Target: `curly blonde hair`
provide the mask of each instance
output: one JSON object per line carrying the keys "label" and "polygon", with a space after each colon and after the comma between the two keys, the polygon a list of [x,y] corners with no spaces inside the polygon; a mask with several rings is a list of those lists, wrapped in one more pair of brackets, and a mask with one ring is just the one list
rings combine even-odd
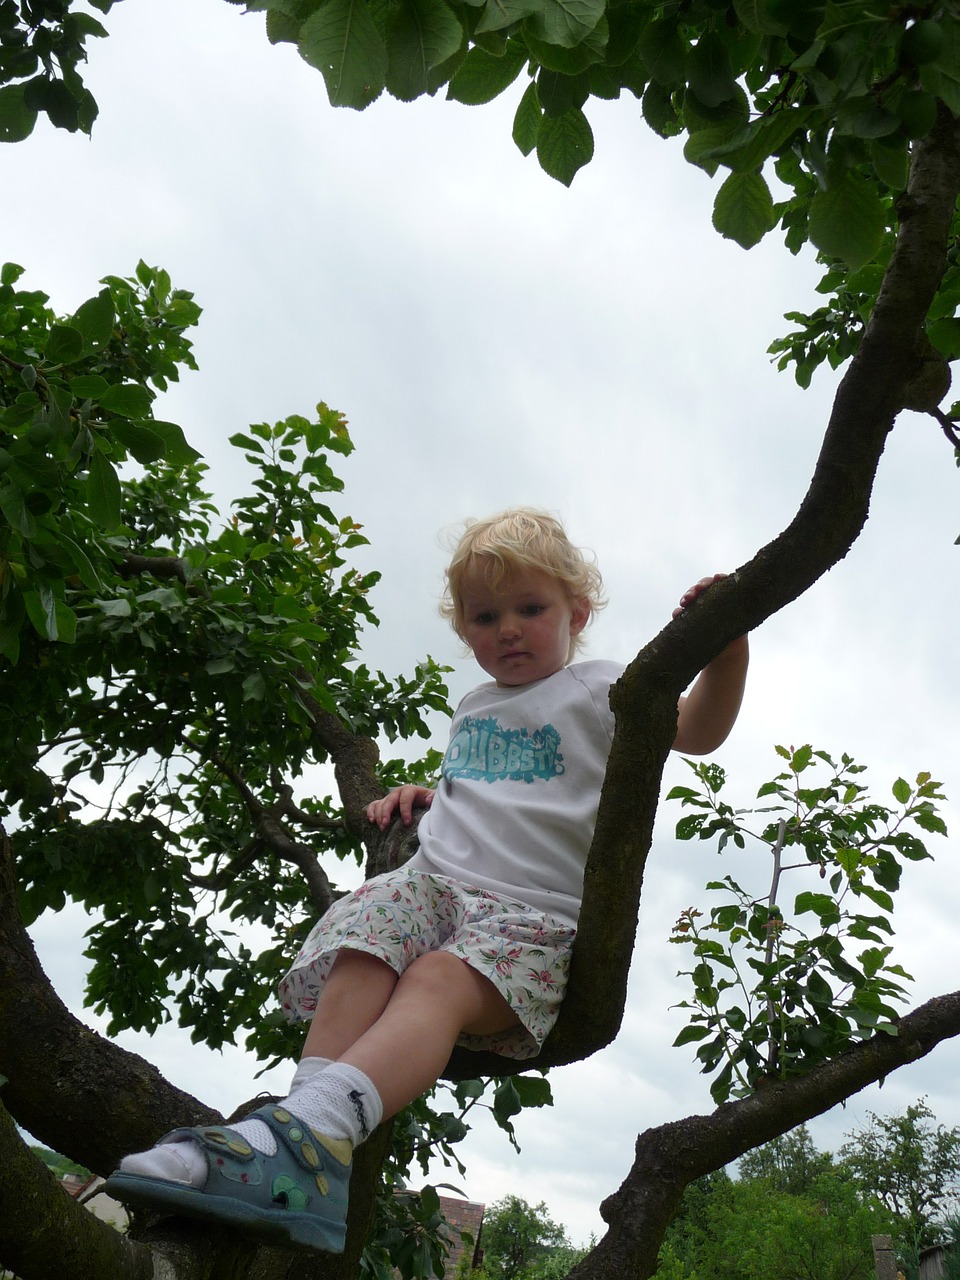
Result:
{"label": "curly blonde hair", "polygon": [[[472,578],[497,591],[504,581],[520,570],[541,571],[563,584],[571,602],[586,602],[591,616],[605,605],[600,572],[590,554],[572,544],[559,520],[547,512],[533,508],[517,507],[480,520],[469,519],[456,544],[445,573],[446,585],[440,605],[440,614],[449,621],[460,638],[464,640],[463,587],[465,579]],[[582,631],[572,638],[568,662],[582,644]]]}

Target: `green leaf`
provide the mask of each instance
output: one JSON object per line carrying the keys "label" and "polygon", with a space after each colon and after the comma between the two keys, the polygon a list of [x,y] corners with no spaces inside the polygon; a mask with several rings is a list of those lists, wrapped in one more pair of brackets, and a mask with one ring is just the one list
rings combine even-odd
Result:
{"label": "green leaf", "polygon": [[116,316],[113,300],[109,289],[105,288],[94,297],[82,303],[72,318],[71,323],[81,334],[83,341],[83,352],[87,353],[100,349],[108,343],[112,337]]}
{"label": "green leaf", "polygon": [[582,43],[596,27],[604,14],[604,0],[542,0],[541,4],[528,20],[530,28],[534,35],[547,43],[569,49]]}
{"label": "green leaf", "polygon": [[50,331],[43,353],[46,360],[54,364],[67,364],[79,359],[83,349],[83,338],[78,330],[68,325],[54,325]]}
{"label": "green leaf", "polygon": [[894,796],[900,804],[906,804],[909,800],[912,794],[912,789],[907,781],[902,778],[898,778],[894,783],[892,787],[892,792]]}
{"label": "green leaf", "polygon": [[61,600],[56,597],[50,585],[42,582],[36,591],[24,591],[24,603],[30,622],[41,637],[53,642],[74,643],[76,636],[77,619],[75,613]]}
{"label": "green leaf", "polygon": [[91,518],[104,529],[111,530],[119,526],[121,518],[121,496],[120,483],[115,469],[99,450],[95,450],[92,455],[86,488],[86,501]]}
{"label": "green leaf", "polygon": [[84,584],[91,589],[100,589],[101,584],[97,573],[92,563],[84,550],[70,537],[61,530],[58,534],[59,540],[66,551],[73,568]]}
{"label": "green leaf", "polygon": [[886,212],[876,189],[868,179],[853,171],[847,171],[840,180],[824,190],[818,190],[811,201],[808,226],[810,240],[824,253],[843,260],[854,270],[873,260],[880,249],[886,229]]}
{"label": "green leaf", "polygon": [[[690,134],[684,146],[684,156],[687,161],[702,168],[712,176],[718,168],[718,162],[726,155],[742,146],[749,136],[747,132],[742,126],[738,126],[733,133],[728,126],[720,126],[713,128],[706,128]],[[732,163],[730,167],[737,168]]]}
{"label": "green leaf", "polygon": [[502,1125],[514,1115],[518,1114],[522,1109],[523,1105],[518,1092],[512,1079],[508,1079],[502,1082],[494,1093],[493,1106],[493,1112],[498,1123]]}
{"label": "green leaf", "polygon": [[300,19],[276,10],[269,10],[266,15],[266,33],[269,42],[274,45],[281,43],[298,43],[301,25]]}
{"label": "green leaf", "polygon": [[524,1108],[536,1108],[553,1105],[552,1089],[548,1080],[541,1076],[532,1076],[521,1075],[513,1077],[513,1085]]}
{"label": "green leaf", "polygon": [[580,109],[574,108],[556,117],[545,117],[541,120],[537,142],[537,157],[544,171],[568,187],[578,170],[590,161],[593,155],[594,145],[592,131],[586,117]]}
{"label": "green leaf", "polygon": [[689,84],[699,100],[709,107],[715,107],[736,96],[737,86],[729,53],[723,41],[714,33],[708,32],[699,39],[689,55],[688,68]]}
{"label": "green leaf", "polygon": [[323,74],[331,104],[363,109],[380,96],[385,85],[388,66],[387,49],[372,17],[366,0],[327,0],[320,9],[304,22],[300,32],[299,50],[302,57]]}
{"label": "green leaf", "polygon": [[162,437],[165,443],[165,455],[168,462],[174,466],[185,466],[190,465],[202,457],[201,453],[195,449],[187,442],[182,429],[178,424],[159,420],[150,419],[150,429]]}
{"label": "green leaf", "polygon": [[23,493],[17,485],[7,482],[0,490],[0,510],[12,528],[25,538],[30,539],[36,536],[37,526],[32,514],[26,506]]}
{"label": "green leaf", "polygon": [[[604,61],[609,30],[606,18],[602,16],[598,23],[582,42],[570,48],[548,43],[538,38],[530,27],[529,22],[524,24],[523,35],[533,64],[540,63],[542,71],[537,83],[541,83],[544,73],[554,72],[570,77],[574,77]],[[588,80],[584,79],[582,89],[574,105],[582,106],[591,92]]]}
{"label": "green leaf", "polygon": [[540,106],[535,83],[531,82],[522,96],[515,115],[512,132],[513,141],[524,156],[528,155],[536,146],[543,114]]}
{"label": "green leaf", "polygon": [[681,1047],[688,1043],[700,1041],[710,1034],[710,1028],[700,1024],[690,1024],[681,1030],[673,1042],[673,1047]]}
{"label": "green leaf", "polygon": [[101,396],[107,389],[110,384],[101,375],[81,375],[70,379],[68,386],[71,394],[79,399],[91,398],[95,399]]}
{"label": "green leaf", "polygon": [[671,95],[664,87],[653,80],[645,89],[642,100],[642,113],[649,126],[662,138],[674,136],[682,131],[682,125]]}
{"label": "green leaf", "polygon": [[686,74],[686,47],[679,33],[675,22],[665,19],[655,19],[642,32],[638,41],[638,50],[651,79],[664,86],[672,86],[683,82]]}
{"label": "green leaf", "polygon": [[572,108],[580,107],[586,99],[587,93],[585,77],[574,77],[547,70],[541,67],[537,80],[537,90],[539,101],[547,117],[560,116]]}
{"label": "green leaf", "polygon": [[129,420],[119,419],[110,424],[110,431],[133,456],[139,462],[144,464],[164,458],[166,452],[166,442],[160,434],[143,424]]}
{"label": "green leaf", "polygon": [[38,590],[27,590],[23,594],[27,615],[37,634],[46,640],[57,641],[58,635],[55,600],[49,586],[42,583]]}
{"label": "green leaf", "polygon": [[540,0],[486,0],[483,11],[475,29],[476,35],[502,30],[519,22],[537,11],[540,6]]}
{"label": "green leaf", "polygon": [[[447,91],[447,98],[468,105],[480,105],[493,100],[515,80],[527,59],[522,46],[509,44],[505,53],[498,57],[477,46],[470,49],[461,65],[450,80]],[[535,139],[528,151],[535,145]]]}
{"label": "green leaf", "polygon": [[391,16],[387,37],[388,65],[386,86],[391,95],[402,101],[410,101],[431,90],[430,71],[457,53],[464,41],[464,28],[444,0],[406,0]]}
{"label": "green leaf", "polygon": [[906,187],[909,170],[909,144],[906,138],[896,138],[892,140],[874,140],[868,146],[868,152],[878,178],[895,191],[902,191]]}
{"label": "green leaf", "polygon": [[924,65],[920,68],[920,83],[924,89],[942,100],[954,115],[960,114],[960,29],[960,25],[954,16],[949,19],[942,24],[945,41],[941,54],[932,62]]}
{"label": "green leaf", "polygon": [[11,143],[23,141],[31,134],[37,119],[37,111],[27,107],[24,101],[24,85],[11,85],[0,88],[0,142],[7,142]]}
{"label": "green leaf", "polygon": [[778,20],[770,11],[768,0],[733,0],[733,6],[737,16],[744,27],[759,35],[786,35],[788,29],[786,24]]}
{"label": "green leaf", "polygon": [[722,184],[715,199],[713,215],[713,225],[724,237],[732,239],[746,249],[753,248],[775,224],[776,218],[772,198],[766,182],[759,173],[733,172]]}
{"label": "green leaf", "polygon": [[243,695],[245,700],[260,701],[264,699],[266,691],[266,683],[262,675],[258,670],[248,675],[242,682]]}
{"label": "green leaf", "polygon": [[149,415],[154,396],[148,388],[136,383],[113,384],[99,398],[100,405],[106,410],[128,418],[141,418]]}
{"label": "green leaf", "polygon": [[838,906],[833,898],[827,894],[804,891],[798,894],[795,901],[794,911],[799,915],[808,912],[813,912],[824,926],[836,922],[840,917]]}

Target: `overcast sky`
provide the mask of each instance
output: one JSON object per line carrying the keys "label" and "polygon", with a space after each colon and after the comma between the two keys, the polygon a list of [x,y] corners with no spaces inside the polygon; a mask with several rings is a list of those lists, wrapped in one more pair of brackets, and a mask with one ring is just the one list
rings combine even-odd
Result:
{"label": "overcast sky", "polygon": [[[476,109],[432,99],[405,106],[384,98],[361,115],[329,108],[322,80],[289,46],[269,47],[261,19],[218,0],[138,0],[107,15],[111,38],[91,50],[88,80],[101,106],[92,141],[40,126],[28,142],[4,149],[0,255],[26,266],[25,286],[45,289],[64,314],[96,292],[103,274],[131,274],[139,257],[161,266],[205,308],[195,347],[200,366],[158,405],[158,416],[179,421],[211,467],[210,480],[225,509],[244,483],[244,464],[226,439],[249,423],[309,412],[320,398],[346,413],[357,450],[340,468],[347,486],[336,510],[361,520],[372,543],[360,563],[385,575],[373,598],[382,626],[369,634],[364,660],[389,672],[406,672],[427,653],[451,665],[454,702],[479,676],[436,611],[447,529],[517,502],[560,512],[574,540],[596,551],[611,602],[591,630],[588,655],[627,661],[666,622],[681,591],[704,573],[735,568],[785,527],[807,487],[835,384],[828,371],[805,393],[764,352],[788,327],[782,313],[819,305],[813,256],[790,257],[775,235],[749,254],[718,237],[709,224],[714,183],[648,130],[635,99],[589,105],[597,156],[567,191],[518,154],[509,133],[521,83],[493,105]],[[904,413],[885,453],[868,527],[844,563],[755,635],[747,700],[733,736],[716,757],[731,774],[730,796],[745,805],[777,767],[774,742],[848,751],[865,764],[880,799],[895,778],[928,769],[946,785],[952,829],[960,795],[956,666],[958,472],[934,422]],[[556,1108],[519,1119],[520,1158],[485,1124],[464,1143],[466,1194],[488,1202],[510,1193],[545,1202],[578,1242],[604,1229],[596,1207],[628,1171],[636,1132],[712,1105],[688,1050],[669,1047],[682,1025],[681,953],[666,940],[681,909],[710,903],[702,884],[732,869],[705,845],[677,845],[671,834],[680,810],[664,805],[648,871],[626,1023],[613,1047],[553,1075]],[[898,908],[898,960],[915,975],[914,1002],[955,986],[958,891],[955,836],[935,843],[937,862],[908,867]],[[122,1037],[179,1085],[227,1112],[262,1086],[283,1091],[285,1071],[254,1081],[257,1064],[239,1050],[214,1055],[169,1028],[156,1037]],[[893,1112],[925,1094],[941,1122],[960,1125],[958,1046],[950,1044],[813,1125],[817,1145],[831,1150],[872,1111]],[[33,928],[45,964],[74,1011],[99,1026],[81,1007],[82,922],[71,912]],[[757,854],[735,865],[760,895],[770,870]],[[665,785],[684,780],[685,765],[672,761]]]}

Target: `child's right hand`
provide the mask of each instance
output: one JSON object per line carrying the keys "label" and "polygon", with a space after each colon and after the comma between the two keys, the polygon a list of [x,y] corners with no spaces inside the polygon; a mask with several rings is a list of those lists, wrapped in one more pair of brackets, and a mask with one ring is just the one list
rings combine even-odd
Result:
{"label": "child's right hand", "polygon": [[409,826],[412,821],[413,808],[429,808],[433,801],[435,792],[431,788],[408,784],[392,790],[384,797],[368,805],[365,812],[368,821],[377,825],[381,831],[386,829],[398,809],[404,826]]}

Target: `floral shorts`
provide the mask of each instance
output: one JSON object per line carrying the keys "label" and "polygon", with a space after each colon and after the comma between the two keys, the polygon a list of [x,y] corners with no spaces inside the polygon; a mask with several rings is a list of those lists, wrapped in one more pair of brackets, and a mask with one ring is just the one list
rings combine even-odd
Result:
{"label": "floral shorts", "polygon": [[458,1042],[469,1049],[493,1051],[507,1057],[522,1059],[535,1056],[555,1022],[566,985],[575,928],[519,902],[442,877],[402,868],[369,880],[356,891],[337,901],[315,925],[279,989],[283,1010],[291,1021],[308,1020],[314,1013],[321,988],[341,947],[375,955],[400,974],[417,958],[431,951],[448,951],[488,978],[516,1014],[520,1025],[492,1035],[462,1035]]}

